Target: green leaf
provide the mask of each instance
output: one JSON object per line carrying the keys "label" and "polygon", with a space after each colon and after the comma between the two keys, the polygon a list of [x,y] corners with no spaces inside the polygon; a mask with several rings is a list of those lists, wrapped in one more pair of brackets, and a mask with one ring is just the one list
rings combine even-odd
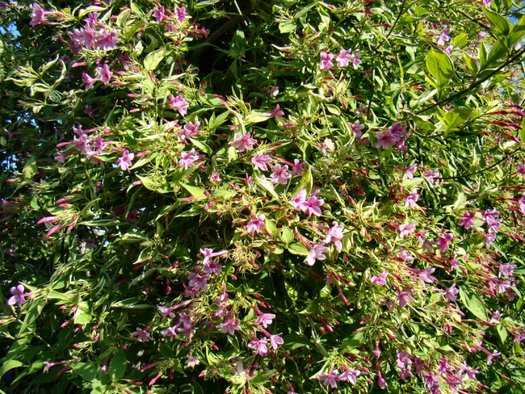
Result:
{"label": "green leaf", "polygon": [[308,250],[304,245],[297,243],[291,243],[287,248],[287,250],[291,253],[295,255],[307,256],[309,255],[309,251]]}
{"label": "green leaf", "polygon": [[207,198],[207,197],[205,193],[205,189],[203,188],[198,187],[182,183],[179,184],[186,189],[196,200],[202,200]]}
{"label": "green leaf", "polygon": [[525,15],[523,15],[516,24],[514,24],[510,33],[507,38],[509,47],[514,47],[514,45],[518,43],[523,37],[525,33]]}
{"label": "green leaf", "polygon": [[166,181],[164,177],[160,176],[153,176],[145,177],[137,175],[137,176],[140,180],[143,186],[150,190],[160,192],[164,192],[163,188],[164,189],[166,185]]}
{"label": "green leaf", "polygon": [[496,330],[500,338],[502,344],[504,343],[507,338],[508,334],[507,330],[506,329],[502,324],[498,324],[496,327]]}
{"label": "green leaf", "polygon": [[10,370],[16,368],[24,366],[25,365],[21,362],[17,360],[12,359],[8,359],[10,360],[5,361],[2,366],[0,370],[0,376],[2,376]]}
{"label": "green leaf", "polygon": [[289,227],[286,226],[282,228],[281,233],[281,240],[286,244],[288,244],[294,240],[294,234]]}
{"label": "green leaf", "polygon": [[24,166],[22,172],[23,177],[27,180],[31,180],[33,177],[37,172],[37,168],[36,159],[35,157],[31,157]]}
{"label": "green leaf", "polygon": [[279,197],[274,188],[274,186],[272,182],[265,178],[260,177],[256,176],[258,177],[255,177],[255,182],[266,190],[277,200],[279,200]]}
{"label": "green leaf", "polygon": [[507,35],[511,29],[511,25],[507,19],[500,15],[494,12],[490,11],[486,8],[483,8],[483,12],[494,28],[494,31],[499,35]]}
{"label": "green leaf", "polygon": [[426,60],[426,66],[427,70],[433,78],[437,81],[440,88],[444,87],[450,80],[454,73],[454,68],[449,56],[442,52],[435,49],[431,49],[427,55]]}
{"label": "green leaf", "polygon": [[460,287],[460,299],[464,305],[474,316],[483,321],[488,321],[487,309],[483,303],[480,298],[473,294],[469,295],[465,289]]}
{"label": "green leaf", "polygon": [[93,381],[97,374],[100,367],[97,363],[91,362],[87,363],[78,362],[70,364],[74,373],[81,377],[84,381],[89,382]]}
{"label": "green leaf", "polygon": [[108,371],[110,377],[114,380],[119,379],[123,377],[127,366],[127,360],[125,354],[122,350],[119,350],[115,356],[111,359]]}
{"label": "green leaf", "polygon": [[245,125],[246,125],[263,122],[269,119],[272,116],[268,113],[265,113],[252,111],[245,117],[244,121]]}
{"label": "green leaf", "polygon": [[313,180],[311,168],[310,166],[306,166],[306,167],[303,173],[299,182],[295,188],[292,194],[294,196],[302,190],[305,190],[308,195],[311,191],[313,187]]}
{"label": "green leaf", "polygon": [[164,48],[162,48],[148,54],[145,58],[144,61],[144,67],[146,71],[151,71],[155,70],[163,59],[167,56],[169,52]]}
{"label": "green leaf", "polygon": [[357,348],[362,344],[365,342],[365,337],[364,332],[360,331],[348,338],[346,338],[342,341],[341,346],[343,351],[350,351]]}
{"label": "green leaf", "polygon": [[293,21],[289,20],[284,20],[279,23],[279,29],[280,33],[284,34],[293,32],[295,31],[297,27],[295,23]]}
{"label": "green leaf", "polygon": [[75,314],[74,321],[75,324],[88,324],[92,321],[92,317],[88,311],[79,308]]}

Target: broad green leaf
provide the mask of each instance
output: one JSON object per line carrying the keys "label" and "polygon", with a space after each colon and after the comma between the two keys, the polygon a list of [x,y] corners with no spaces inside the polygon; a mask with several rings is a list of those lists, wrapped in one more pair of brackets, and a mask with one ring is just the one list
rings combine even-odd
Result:
{"label": "broad green leaf", "polygon": [[452,62],[449,57],[449,56],[442,52],[435,49],[431,49],[427,55],[426,60],[426,66],[427,70],[430,74],[438,83],[439,87],[444,87],[450,80],[454,74],[454,70]]}
{"label": "broad green leaf", "polygon": [[272,116],[268,113],[264,113],[260,112],[252,111],[244,118],[244,124],[246,125],[263,122],[269,119]]}
{"label": "broad green leaf", "polygon": [[508,36],[508,43],[509,47],[514,47],[523,37],[525,33],[525,15],[523,15],[518,21],[518,22],[514,24],[510,33]]}
{"label": "broad green leaf", "polygon": [[110,362],[108,371],[109,375],[113,380],[117,380],[124,376],[125,371],[127,366],[127,360],[125,354],[122,350],[119,350],[115,356],[113,356]]}
{"label": "broad green leaf", "polygon": [[23,175],[25,179],[30,180],[32,179],[37,172],[37,168],[36,159],[35,157],[31,157],[24,166],[22,172]]}
{"label": "broad green leaf", "polygon": [[82,362],[76,362],[71,364],[71,367],[74,373],[81,377],[85,382],[90,382],[96,377],[100,367],[97,363],[93,362],[84,363]]}
{"label": "broad green leaf", "polygon": [[205,189],[203,188],[198,187],[182,183],[179,184],[186,189],[196,200],[200,200],[208,198],[207,197],[205,193]]}
{"label": "broad green leaf", "polygon": [[145,57],[144,62],[144,67],[146,71],[151,71],[155,70],[163,59],[167,56],[169,52],[164,48],[162,48],[150,53]]}
{"label": "broad green leaf", "polygon": [[0,369],[0,376],[2,376],[6,373],[12,369],[24,366],[25,365],[21,362],[17,360],[12,359],[8,359],[10,360],[5,361]]}
{"label": "broad green leaf", "polygon": [[286,226],[282,228],[281,233],[281,240],[286,244],[288,244],[294,240],[294,234],[289,227]]}
{"label": "broad green leaf", "polygon": [[256,178],[255,176],[255,182],[266,190],[277,200],[279,200],[279,197],[274,188],[274,187],[273,183],[269,180],[268,179],[257,176]]}
{"label": "broad green leaf", "polygon": [[464,288],[460,287],[460,298],[465,307],[471,312],[474,316],[483,321],[488,321],[487,309],[483,303],[476,295],[467,293]]}
{"label": "broad green leaf", "polygon": [[498,324],[496,327],[496,330],[500,338],[502,344],[505,343],[506,339],[507,339],[508,333],[506,329],[502,324]]}
{"label": "broad green leaf", "polygon": [[506,36],[509,32],[512,26],[507,19],[500,15],[492,11],[490,11],[486,8],[483,8],[483,12],[494,28],[494,31],[499,35],[504,35]]}
{"label": "broad green leaf", "polygon": [[366,339],[364,333],[360,331],[350,337],[346,338],[342,341],[342,349],[345,351],[350,351],[357,348],[362,344],[364,343]]}
{"label": "broad green leaf", "polygon": [[307,256],[309,255],[309,251],[308,250],[304,245],[297,243],[293,243],[289,245],[288,244],[287,250],[291,253],[295,255]]}

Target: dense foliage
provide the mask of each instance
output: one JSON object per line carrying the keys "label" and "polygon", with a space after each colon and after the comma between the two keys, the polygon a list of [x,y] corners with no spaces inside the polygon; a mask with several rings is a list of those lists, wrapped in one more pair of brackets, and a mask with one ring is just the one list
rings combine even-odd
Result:
{"label": "dense foliage", "polygon": [[2,231],[0,241],[0,388],[6,392],[39,393],[213,393],[432,392],[521,392],[525,381],[524,338],[525,173],[522,45],[525,22],[520,1],[380,0],[313,0],[101,1],[57,2],[0,2],[0,221]]}

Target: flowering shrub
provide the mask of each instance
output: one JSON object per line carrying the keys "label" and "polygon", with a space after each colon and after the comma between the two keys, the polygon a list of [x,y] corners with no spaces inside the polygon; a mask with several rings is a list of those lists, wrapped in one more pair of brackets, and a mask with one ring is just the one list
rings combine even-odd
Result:
{"label": "flowering shrub", "polygon": [[518,1],[306,1],[102,1],[66,3],[58,0],[50,3],[0,2],[1,182],[1,342],[0,387],[11,392],[247,393],[366,392],[521,392],[525,379],[523,303],[525,188],[524,121],[522,67],[525,20]]}

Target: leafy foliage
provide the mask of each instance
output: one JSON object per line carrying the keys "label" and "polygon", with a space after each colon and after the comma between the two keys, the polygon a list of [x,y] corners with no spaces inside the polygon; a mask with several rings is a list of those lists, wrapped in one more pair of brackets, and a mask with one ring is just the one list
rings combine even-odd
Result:
{"label": "leafy foliage", "polygon": [[525,374],[523,306],[525,186],[522,40],[525,22],[520,2],[498,1],[271,1],[225,1],[129,2],[116,0],[109,2],[0,3],[1,183],[0,341],[3,345],[0,387],[11,392],[67,392],[192,393],[351,392],[521,392]]}

